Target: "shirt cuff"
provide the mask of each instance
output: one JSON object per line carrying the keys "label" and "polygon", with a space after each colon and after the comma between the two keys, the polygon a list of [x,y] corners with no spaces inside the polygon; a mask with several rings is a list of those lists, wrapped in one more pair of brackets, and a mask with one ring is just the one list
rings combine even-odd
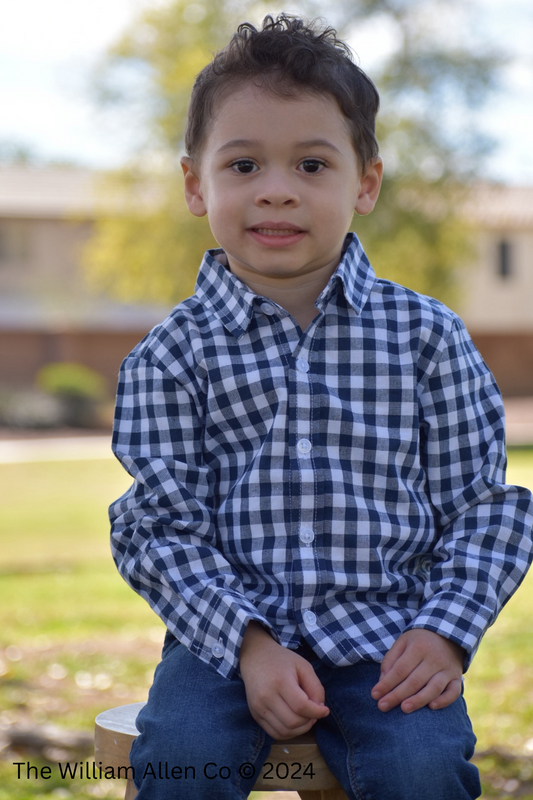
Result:
{"label": "shirt cuff", "polygon": [[452,592],[445,592],[434,597],[423,606],[411,623],[407,626],[406,630],[417,629],[425,629],[430,630],[461,646],[465,652],[463,664],[463,672],[467,671],[478,648],[482,637],[493,620],[487,608],[467,597],[463,597]]}
{"label": "shirt cuff", "polygon": [[[200,631],[194,641],[190,643],[189,650],[203,662],[209,664],[222,676],[230,679],[239,674],[239,661],[240,649],[247,626],[253,619],[263,626],[278,643],[279,641],[278,634],[266,620],[255,612],[250,612],[242,608],[237,613],[233,627],[228,630],[225,626],[217,630],[210,626],[208,631],[202,636]],[[179,631],[174,634],[179,637]]]}

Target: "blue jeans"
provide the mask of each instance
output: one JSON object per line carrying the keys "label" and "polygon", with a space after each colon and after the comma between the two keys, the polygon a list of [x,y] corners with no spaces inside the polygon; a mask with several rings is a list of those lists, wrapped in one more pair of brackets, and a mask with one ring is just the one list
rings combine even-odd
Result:
{"label": "blue jeans", "polygon": [[[323,757],[351,800],[470,800],[481,795],[477,768],[468,762],[474,752],[475,739],[462,696],[445,710],[421,709],[407,716],[398,708],[382,713],[369,693],[379,678],[380,664],[364,662],[348,667],[333,669],[309,658],[324,686],[330,715],[315,724],[316,738]],[[162,660],[156,670],[148,701],[136,722],[141,733],[134,743],[130,756],[140,800],[240,800],[247,797],[269,752],[272,740],[252,718],[248,709],[242,680],[238,677],[229,680],[219,675],[171,637],[167,637]],[[254,764],[255,775],[248,776],[243,764]]]}

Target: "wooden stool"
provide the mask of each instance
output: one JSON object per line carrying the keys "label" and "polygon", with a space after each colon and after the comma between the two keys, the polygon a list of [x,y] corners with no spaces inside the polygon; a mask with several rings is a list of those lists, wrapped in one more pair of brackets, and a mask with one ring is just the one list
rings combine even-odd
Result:
{"label": "wooden stool", "polygon": [[[266,764],[254,786],[254,791],[266,791],[280,789],[297,792],[302,800],[347,800],[346,795],[326,765],[320,753],[313,732],[292,739],[273,743],[267,763],[272,765],[271,770]],[[135,800],[137,792],[129,770],[129,754],[132,743],[138,734],[135,723],[137,715],[145,703],[135,703],[107,710],[97,716],[95,727],[95,765],[103,769],[113,768],[115,776],[128,778],[125,800]],[[313,776],[304,773],[305,769],[311,763],[313,768]],[[299,771],[293,764],[302,764]]]}

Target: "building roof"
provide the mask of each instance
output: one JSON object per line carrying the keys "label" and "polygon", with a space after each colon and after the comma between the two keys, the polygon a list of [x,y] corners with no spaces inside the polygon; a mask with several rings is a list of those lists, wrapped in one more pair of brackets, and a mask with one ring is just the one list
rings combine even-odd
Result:
{"label": "building roof", "polygon": [[510,186],[490,184],[476,186],[466,204],[466,214],[473,223],[481,227],[491,229],[495,228],[516,230],[533,229],[533,186]]}
{"label": "building roof", "polygon": [[0,167],[0,216],[7,217],[42,218],[62,218],[74,215],[93,216],[96,205],[96,191],[97,173],[87,169],[64,167],[44,167],[4,165]]}

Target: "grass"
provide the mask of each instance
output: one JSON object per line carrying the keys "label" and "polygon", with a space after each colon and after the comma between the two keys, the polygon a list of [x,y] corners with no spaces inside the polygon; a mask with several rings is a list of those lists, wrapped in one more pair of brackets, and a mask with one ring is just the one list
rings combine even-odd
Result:
{"label": "grass", "polygon": [[[53,724],[69,730],[92,731],[95,713],[111,706],[144,699],[159,657],[164,629],[153,613],[120,579],[111,560],[108,543],[107,505],[127,488],[130,479],[112,459],[99,461],[0,465],[0,481],[4,497],[0,525],[0,733],[11,724],[32,727]],[[488,631],[466,679],[466,698],[478,739],[485,797],[533,799],[533,749],[533,572],[503,611],[495,626]],[[38,766],[72,759],[72,754],[58,748],[38,753],[8,751],[0,761],[0,800],[122,798],[124,788],[118,781],[62,780],[54,768],[49,779],[18,774],[13,762],[29,762]],[[510,450],[508,481],[533,488],[533,449]]]}

